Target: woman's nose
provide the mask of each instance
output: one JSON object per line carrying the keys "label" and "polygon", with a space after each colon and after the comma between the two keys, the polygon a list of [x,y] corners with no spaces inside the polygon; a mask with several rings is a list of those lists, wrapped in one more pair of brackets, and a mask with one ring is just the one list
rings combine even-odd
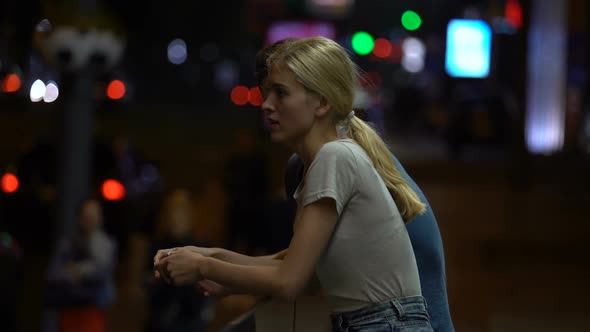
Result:
{"label": "woman's nose", "polygon": [[267,97],[268,98],[265,98],[261,106],[262,110],[266,112],[271,112],[275,110],[274,107],[273,102],[272,104],[271,98]]}

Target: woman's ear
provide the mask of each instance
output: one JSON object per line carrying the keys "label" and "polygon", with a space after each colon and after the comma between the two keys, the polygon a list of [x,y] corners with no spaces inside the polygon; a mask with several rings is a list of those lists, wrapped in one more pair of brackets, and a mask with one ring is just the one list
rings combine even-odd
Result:
{"label": "woman's ear", "polygon": [[331,107],[331,105],[327,98],[323,96],[319,96],[318,99],[318,106],[316,110],[316,116],[320,117],[324,116],[330,111]]}

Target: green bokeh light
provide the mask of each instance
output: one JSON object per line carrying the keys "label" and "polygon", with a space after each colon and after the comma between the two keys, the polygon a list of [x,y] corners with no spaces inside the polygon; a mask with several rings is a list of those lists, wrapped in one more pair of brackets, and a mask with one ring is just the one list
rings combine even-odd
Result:
{"label": "green bokeh light", "polygon": [[352,38],[352,47],[355,52],[360,55],[366,55],[372,52],[374,45],[374,38],[368,33],[363,31],[359,31],[354,34]]}
{"label": "green bokeh light", "polygon": [[411,31],[414,30],[418,29],[421,25],[422,23],[422,19],[416,12],[409,10],[405,12],[404,12],[401,19],[402,26],[406,29]]}

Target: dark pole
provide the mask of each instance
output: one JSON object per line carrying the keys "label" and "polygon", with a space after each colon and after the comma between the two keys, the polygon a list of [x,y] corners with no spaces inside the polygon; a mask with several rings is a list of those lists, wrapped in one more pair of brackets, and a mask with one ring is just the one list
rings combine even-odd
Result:
{"label": "dark pole", "polygon": [[76,220],[76,212],[77,206],[89,193],[90,166],[92,146],[93,108],[92,94],[93,78],[89,70],[83,69],[65,75],[63,82],[64,99],[62,117],[62,132],[59,174],[57,218],[58,235],[69,234],[74,228]]}
{"label": "dark pole", "polygon": [[[62,134],[61,138],[58,181],[57,218],[57,237],[70,233],[75,228],[77,206],[89,196],[92,174],[91,165],[93,146],[94,113],[95,109],[94,92],[94,85],[97,75],[106,73],[119,59],[120,53],[114,54],[99,43],[95,44],[97,29],[112,36],[110,43],[120,43],[114,34],[98,27],[72,27],[78,30],[77,37],[67,37],[77,39],[59,49],[54,48],[51,56],[62,73],[63,99],[62,119]],[[97,0],[77,0],[78,16],[93,18],[101,17]]]}

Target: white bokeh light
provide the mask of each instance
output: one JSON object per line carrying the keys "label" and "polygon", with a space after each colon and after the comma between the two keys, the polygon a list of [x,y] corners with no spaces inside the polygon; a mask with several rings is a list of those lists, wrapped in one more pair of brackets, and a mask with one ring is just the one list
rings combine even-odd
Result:
{"label": "white bokeh light", "polygon": [[412,56],[406,56],[401,59],[401,64],[405,70],[411,73],[416,73],[421,72],[424,68],[424,60],[422,57]]}
{"label": "white bokeh light", "polygon": [[32,84],[30,91],[30,98],[32,102],[38,102],[42,100],[44,96],[46,91],[46,87],[43,81],[39,79]]}
{"label": "white bokeh light", "polygon": [[425,44],[420,40],[413,37],[404,39],[402,45],[403,55],[401,60],[401,64],[403,68],[407,71],[411,73],[419,73],[424,69],[424,65],[426,49]]}
{"label": "white bokeh light", "polygon": [[424,57],[426,52],[426,48],[423,42],[416,38],[411,37],[405,39],[402,44],[402,48],[404,55]]}
{"label": "white bokeh light", "polygon": [[59,93],[59,89],[56,83],[51,81],[47,84],[43,98],[44,102],[49,103],[53,102],[58,99]]}
{"label": "white bokeh light", "polygon": [[178,65],[184,63],[186,60],[188,55],[187,50],[187,46],[185,42],[181,39],[175,39],[169,43],[167,51],[168,59],[171,63]]}

